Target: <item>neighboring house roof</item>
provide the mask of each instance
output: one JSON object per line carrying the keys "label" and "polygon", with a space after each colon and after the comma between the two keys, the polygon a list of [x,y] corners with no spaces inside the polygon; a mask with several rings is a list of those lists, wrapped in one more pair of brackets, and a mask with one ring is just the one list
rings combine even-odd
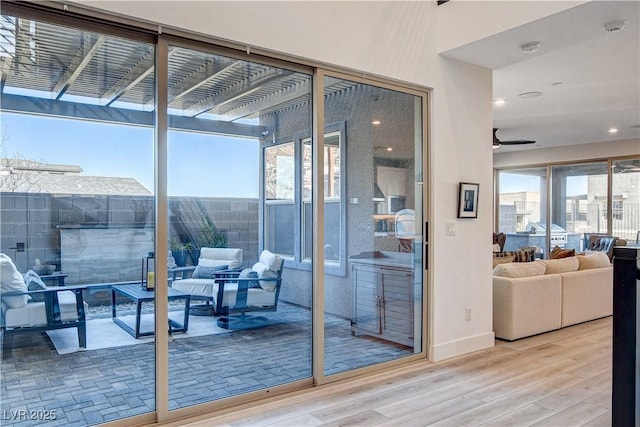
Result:
{"label": "neighboring house roof", "polygon": [[29,160],[23,159],[18,159],[2,158],[0,161],[1,162],[0,169],[2,172],[9,171],[10,173],[31,172],[59,173],[70,174],[80,174],[83,170],[79,165],[73,165],[51,164]]}
{"label": "neighboring house roof", "polygon": [[84,176],[79,174],[82,170],[81,166],[69,165],[56,165],[24,160],[14,160],[2,159],[2,164],[0,168],[0,191],[9,192],[94,195],[151,195],[153,194],[134,178],[120,177]]}

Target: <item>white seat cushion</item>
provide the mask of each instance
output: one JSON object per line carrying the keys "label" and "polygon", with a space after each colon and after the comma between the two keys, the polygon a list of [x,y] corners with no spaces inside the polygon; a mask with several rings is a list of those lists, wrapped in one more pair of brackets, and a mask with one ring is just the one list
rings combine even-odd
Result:
{"label": "white seat cushion", "polygon": [[[266,291],[260,288],[249,288],[247,294],[247,299],[246,306],[273,306],[275,303],[275,293]],[[237,283],[227,283],[224,288],[224,292],[222,304],[223,307],[234,307],[236,299],[238,286]],[[218,285],[216,284],[214,288],[214,300],[216,299],[218,290]]]}
{"label": "white seat cushion", "polygon": [[[46,311],[44,302],[36,302],[31,300],[25,306],[18,308],[12,308],[8,307],[3,304],[4,321],[6,327],[20,327],[41,326],[47,324]],[[74,293],[70,291],[62,291],[58,293],[58,300],[60,309],[61,321],[71,321],[78,320],[78,314],[76,306],[76,298]],[[85,313],[88,309],[88,305],[85,301]]]}
{"label": "white seat cushion", "polygon": [[[178,290],[193,296],[198,296],[210,298],[214,296],[214,285],[216,284],[214,279],[198,279],[190,278],[188,279],[177,280],[172,283],[172,287]],[[217,292],[217,285],[215,288]]]}

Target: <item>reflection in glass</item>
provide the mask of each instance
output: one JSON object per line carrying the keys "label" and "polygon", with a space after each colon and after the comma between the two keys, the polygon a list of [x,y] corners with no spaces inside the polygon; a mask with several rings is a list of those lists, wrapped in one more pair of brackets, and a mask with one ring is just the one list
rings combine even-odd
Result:
{"label": "reflection in glass", "polygon": [[[365,84],[331,78],[325,78],[325,115],[326,123],[344,123],[346,130],[339,142],[345,150],[332,152],[335,139],[325,135],[325,258],[332,261],[333,242],[339,229],[333,219],[338,217],[338,200],[346,211],[345,221],[347,268],[344,275],[325,270],[325,363],[325,376],[396,359],[421,351],[421,256],[421,206],[416,203],[416,178],[421,172],[418,167],[422,137],[414,131],[422,125],[419,104],[414,96]],[[347,190],[338,192],[336,184],[338,177]],[[344,194],[350,194],[348,204]]]}

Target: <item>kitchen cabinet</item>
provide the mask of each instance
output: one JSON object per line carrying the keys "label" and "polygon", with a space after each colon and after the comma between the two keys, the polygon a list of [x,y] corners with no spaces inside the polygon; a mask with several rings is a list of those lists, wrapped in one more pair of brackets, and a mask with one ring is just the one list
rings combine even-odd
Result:
{"label": "kitchen cabinet", "polygon": [[353,316],[351,322],[351,330],[353,335],[362,334],[374,336],[386,340],[413,347],[414,343],[414,311],[412,254],[376,251],[359,254],[350,258],[352,267],[353,303]]}

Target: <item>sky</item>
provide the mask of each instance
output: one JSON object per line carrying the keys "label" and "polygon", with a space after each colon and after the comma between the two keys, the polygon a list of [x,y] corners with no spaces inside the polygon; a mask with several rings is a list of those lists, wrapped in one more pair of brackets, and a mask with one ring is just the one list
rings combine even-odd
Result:
{"label": "sky", "polygon": [[[154,186],[153,151],[154,128],[19,114],[3,112],[0,116],[3,140],[1,157],[16,157],[53,164],[77,165],[83,168],[83,175],[92,176],[132,177],[153,193]],[[168,190],[170,196],[201,196],[257,198],[259,181],[258,176],[259,143],[256,139],[240,138],[190,132],[170,131],[168,137]]]}
{"label": "sky", "polygon": [[[541,182],[541,178],[535,175],[501,172],[500,175],[500,193],[509,193],[526,191],[531,192],[540,192],[545,190],[540,188]],[[588,193],[588,180],[586,176],[571,176],[567,178],[567,192],[566,196],[584,195]]]}

